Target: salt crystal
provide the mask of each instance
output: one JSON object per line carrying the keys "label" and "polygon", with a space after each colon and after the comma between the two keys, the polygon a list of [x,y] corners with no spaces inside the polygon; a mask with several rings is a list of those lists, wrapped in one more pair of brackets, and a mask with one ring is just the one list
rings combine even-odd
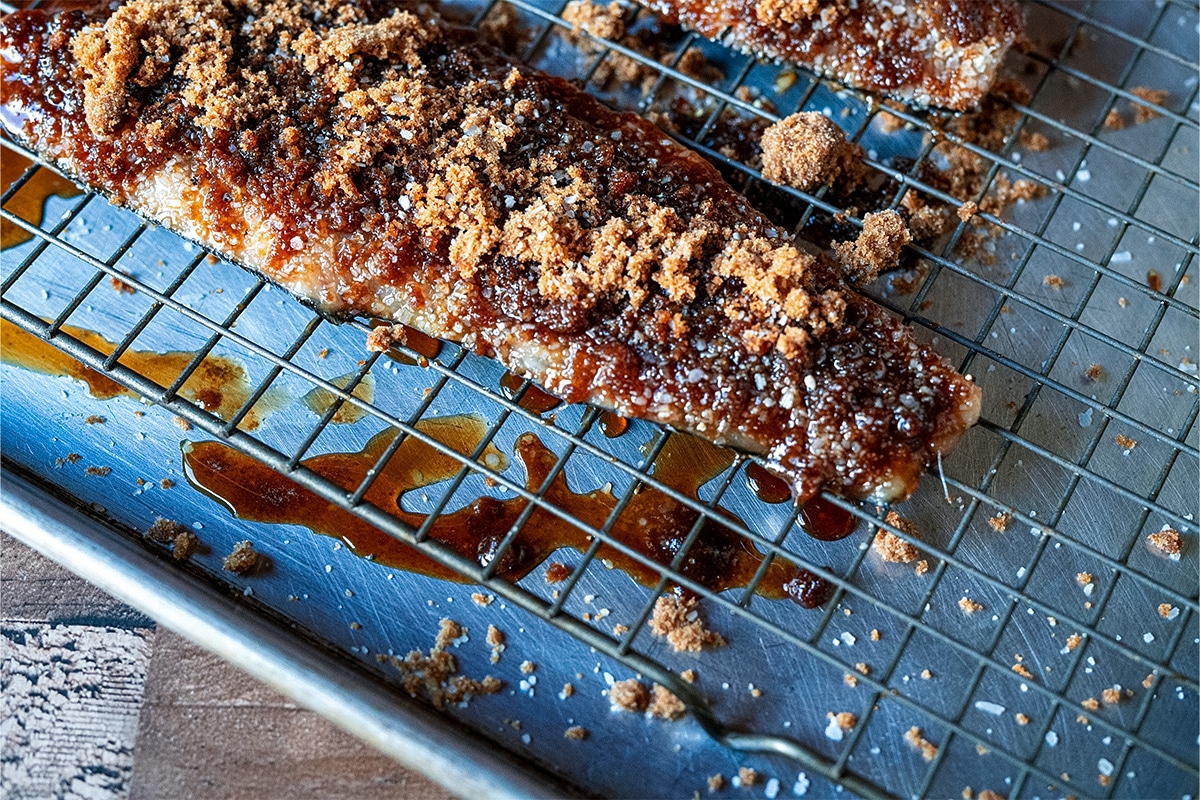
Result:
{"label": "salt crystal", "polygon": [[1105,776],[1111,776],[1114,770],[1114,766],[1112,762],[1105,758],[1100,758],[1098,761],[1097,766],[1100,773]]}
{"label": "salt crystal", "polygon": [[844,737],[844,732],[836,717],[831,716],[824,733],[827,738],[833,741],[841,741]]}
{"label": "salt crystal", "polygon": [[1124,251],[1119,251],[1114,253],[1110,259],[1110,263],[1128,263],[1132,261],[1132,253],[1126,250]]}
{"label": "salt crystal", "polygon": [[1045,742],[1049,747],[1053,747],[1057,746],[1059,739],[1058,734],[1054,731],[1048,731],[1045,735]]}
{"label": "salt crystal", "polygon": [[778,796],[780,785],[779,779],[772,778],[768,780],[764,789],[764,794],[769,800],[773,800]]}
{"label": "salt crystal", "polygon": [[996,703],[987,701],[976,701],[974,705],[979,710],[992,715],[1001,715],[1006,711],[1005,707]]}
{"label": "salt crystal", "polygon": [[792,789],[793,794],[797,796],[804,796],[807,792],[810,786],[810,782],[805,773],[799,773],[796,781]]}

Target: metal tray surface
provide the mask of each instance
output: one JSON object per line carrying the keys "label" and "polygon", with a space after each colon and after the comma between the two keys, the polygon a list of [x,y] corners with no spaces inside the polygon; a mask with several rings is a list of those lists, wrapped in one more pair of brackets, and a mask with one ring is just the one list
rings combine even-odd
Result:
{"label": "metal tray surface", "polygon": [[[322,453],[354,452],[389,425],[416,436],[415,421],[470,412],[487,422],[491,444],[507,455],[529,430],[554,452],[576,492],[609,485],[618,499],[656,480],[644,470],[671,432],[637,420],[617,439],[603,435],[594,409],[573,405],[534,415],[499,393],[502,367],[448,344],[426,368],[365,351],[366,322],[332,323],[265,282],[92,195],[48,199],[40,225],[10,211],[37,166],[5,191],[4,221],[30,229],[34,238],[0,255],[3,318],[74,354],[138,394],[98,401],[80,381],[1,365],[0,426],[5,464],[48,492],[111,521],[111,557],[136,576],[144,557],[235,603],[246,616],[290,631],[290,647],[337,655],[342,681],[392,687],[397,704],[409,704],[396,671],[377,656],[429,649],[443,617],[469,629],[452,650],[464,675],[501,677],[505,690],[441,711],[447,729],[476,731],[499,759],[540,766],[583,793],[627,797],[708,795],[708,777],[753,767],[759,781],[722,790],[732,796],[958,796],[965,787],[1019,797],[1172,797],[1197,794],[1197,291],[1197,9],[1178,3],[1046,4],[1026,7],[1033,39],[1060,43],[1056,57],[1013,53],[1034,98],[1018,106],[1021,129],[1049,136],[1051,148],[1035,153],[1014,138],[997,153],[979,149],[997,173],[1043,184],[1047,195],[1009,209],[992,258],[957,259],[951,247],[919,252],[929,268],[903,293],[884,281],[868,290],[983,386],[984,420],[898,511],[916,524],[928,573],[881,561],[868,546],[885,510],[833,501],[860,517],[855,533],[834,543],[805,535],[792,506],[764,504],[748,487],[743,456],[690,501],[710,516],[717,505],[739,516],[752,543],[823,575],[837,587],[834,599],[815,611],[737,590],[702,593],[704,614],[728,644],[699,654],[675,652],[645,624],[658,592],[574,549],[552,557],[576,569],[568,583],[549,585],[543,566],[515,585],[458,561],[471,582],[452,583],[386,568],[305,527],[246,523],[188,484],[180,457],[188,442],[224,439],[401,537],[413,531],[298,468],[299,460]],[[615,55],[638,58],[661,77],[634,89],[588,86],[616,107],[647,113],[684,94],[711,116],[692,144],[753,193],[762,189],[755,170],[724,155],[707,140],[722,113],[771,119],[798,109],[826,111],[868,150],[870,165],[926,191],[911,163],[930,158],[926,118],[897,110],[911,129],[884,134],[877,105],[804,74],[780,92],[779,69],[683,34],[667,66],[610,41],[591,53],[569,37],[560,2],[511,2],[531,34],[523,51],[530,64],[588,82]],[[161,385],[138,373],[125,350],[227,356],[244,369],[262,425],[241,430],[186,399],[186,379]],[[520,462],[500,470],[471,459],[457,478],[405,496],[405,510],[448,514],[484,494],[506,499],[525,491]],[[606,692],[613,682],[637,676],[675,689],[694,712],[676,723],[612,710]],[[190,526],[207,546],[184,565],[140,535],[161,515]],[[1112,132],[1101,123],[1112,106],[1130,116],[1133,86],[1169,89],[1157,119]],[[221,570],[222,557],[247,538],[270,559],[270,570],[245,578]],[[360,411],[357,422],[337,425],[300,401],[319,386]],[[725,77],[712,86],[675,69],[687,49],[700,49]],[[1184,534],[1183,559],[1165,560],[1145,541],[1165,524]],[[114,362],[60,328],[92,330],[125,348]],[[338,692],[328,684],[295,692],[327,712]],[[374,394],[369,403],[333,382],[370,375]],[[507,633],[507,648],[494,665],[484,635],[491,624]],[[792,193],[815,216],[841,211],[823,197]],[[913,726],[938,749],[929,761],[903,739]],[[832,736],[827,711],[856,714],[854,730]],[[497,5],[459,4],[478,21],[502,11]],[[141,600],[168,608],[169,581]],[[1086,708],[1112,686],[1121,686],[1121,701]],[[432,775],[471,793],[440,764]],[[201,614],[207,601],[188,594],[181,605]],[[358,705],[335,719],[353,732]],[[137,293],[115,292],[109,277],[121,276]],[[563,738],[577,724],[590,732],[582,742]],[[1012,515],[1003,533],[988,524],[998,514]],[[958,606],[964,596],[983,606],[968,616]],[[677,677],[689,667],[699,676],[692,686]],[[649,17],[629,11],[634,29]]]}

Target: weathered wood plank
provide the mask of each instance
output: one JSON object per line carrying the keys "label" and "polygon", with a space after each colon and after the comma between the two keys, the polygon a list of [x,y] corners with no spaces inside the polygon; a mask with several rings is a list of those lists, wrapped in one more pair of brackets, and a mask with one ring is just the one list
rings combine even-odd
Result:
{"label": "weathered wood plank", "polygon": [[175,799],[252,797],[263,800],[305,797],[348,798],[359,800],[410,798],[449,800],[453,795],[344,733],[314,713],[301,708],[273,690],[171,632],[160,629],[148,671],[130,796],[133,800],[167,797]]}

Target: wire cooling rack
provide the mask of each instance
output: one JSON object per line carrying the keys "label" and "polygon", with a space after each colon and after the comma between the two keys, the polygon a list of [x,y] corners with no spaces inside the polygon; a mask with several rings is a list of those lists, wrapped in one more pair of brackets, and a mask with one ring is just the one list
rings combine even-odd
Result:
{"label": "wire cooling rack", "polygon": [[[825,110],[865,149],[868,167],[892,179],[894,207],[909,189],[945,203],[982,202],[999,178],[1033,181],[1046,195],[982,219],[1004,231],[981,255],[955,255],[972,228],[964,221],[934,248],[912,247],[923,266],[902,288],[884,281],[869,292],[982,385],[984,419],[899,512],[916,524],[920,537],[883,521],[883,510],[826,498],[861,520],[854,535],[832,544],[805,536],[796,509],[759,502],[748,488],[743,455],[694,498],[673,489],[647,470],[674,434],[639,421],[617,440],[601,435],[595,408],[569,407],[538,415],[498,388],[499,367],[450,344],[424,366],[404,365],[362,349],[367,321],[333,324],[187,243],[112,208],[94,194],[50,201],[44,223],[10,210],[46,166],[33,165],[3,192],[3,220],[28,232],[32,241],[4,252],[0,308],[5,318],[186,421],[190,434],[164,424],[129,449],[64,421],[92,402],[6,371],[6,460],[144,530],[147,514],[219,513],[199,494],[135,492],[128,502],[53,463],[68,443],[141,474],[184,438],[222,440],[450,567],[502,600],[534,634],[546,630],[539,675],[587,681],[575,665],[594,660],[598,694],[621,668],[664,685],[686,702],[692,722],[632,724],[600,703],[567,719],[591,727],[595,747],[563,756],[561,728],[540,737],[511,724],[518,715],[560,717],[567,702],[515,675],[507,699],[484,698],[453,712],[506,748],[605,795],[690,794],[708,775],[754,764],[775,793],[956,796],[967,786],[1010,795],[1167,796],[1195,793],[1197,781],[1197,578],[1194,527],[1197,477],[1197,151],[1197,8],[1182,4],[1031,4],[1025,9],[1036,46],[1010,56],[1009,68],[1031,91],[1027,102],[1001,101],[1019,112],[1013,134],[995,151],[961,139],[909,110],[883,108],[821,80],[762,64],[628,10],[627,30],[652,32],[657,51],[572,33],[560,3],[510,2],[465,7],[477,24],[515,10],[526,33],[516,44],[524,61],[584,83],[614,106],[651,114],[684,96],[696,113],[680,139],[716,163],[748,195],[792,215],[798,230],[836,214],[857,226],[857,210],[840,208],[826,195],[767,187],[745,154],[727,146],[729,125],[768,123],[793,110]],[[427,604],[488,620],[458,589],[358,562],[353,592],[373,599],[378,640],[344,632],[357,610],[332,590],[317,597],[323,561],[309,534],[232,523],[205,528],[214,551],[250,532],[288,578],[242,580],[220,572],[218,558],[194,562],[358,662],[348,669],[379,670],[370,656],[404,640]],[[718,519],[762,552],[802,565],[834,586],[833,598],[815,611],[755,597],[753,585],[716,595],[678,570],[706,519]],[[461,463],[458,473],[407,509],[429,515],[416,530],[363,499],[371,483],[408,436]],[[537,507],[594,537],[584,553],[563,555],[573,574],[557,587],[533,577],[511,584],[493,573]],[[608,535],[623,508],[647,486],[702,514],[671,564],[654,564]],[[483,494],[527,499],[525,511],[487,563],[460,558],[426,537],[434,520]],[[731,639],[727,647],[685,659],[647,630],[655,601],[673,583],[699,594],[712,626]],[[207,357],[224,352],[242,362],[253,387],[238,411],[222,418],[188,399],[187,386]],[[401,431],[363,483],[350,493],[303,466],[311,455],[361,448],[365,436],[390,427]],[[954,197],[923,179],[941,141],[955,144],[984,160],[986,177],[973,197]],[[542,487],[527,488],[518,467],[500,468],[481,458],[489,444],[506,453],[526,430],[535,432],[559,459]],[[578,492],[611,483],[618,505],[602,526],[588,525],[547,501],[544,490],[560,472]],[[424,420],[465,409],[483,416],[488,431],[472,454],[461,455],[418,426]],[[291,397],[318,387],[340,400],[318,415],[276,413],[255,430],[245,423],[282,387]],[[169,386],[128,365],[136,350],[181,350],[195,354]],[[919,548],[929,572],[880,561],[866,545],[880,526]],[[608,571],[596,556],[602,542],[660,570],[659,585],[644,588]],[[1165,524],[1185,534],[1182,560],[1163,559],[1145,540]],[[645,80],[615,86],[603,76],[618,57],[636,62]],[[390,581],[403,582],[418,609],[380,612]],[[937,747],[928,759],[902,739],[912,726]],[[699,78],[683,65],[694,50],[720,69]],[[101,331],[114,346],[96,349],[65,326]],[[617,753],[657,772],[596,767]],[[854,712],[853,730],[831,731],[825,712]],[[1021,132],[1047,136],[1048,150],[1023,148]],[[1155,103],[1132,91],[1141,85],[1169,91]],[[358,409],[359,423],[337,425],[343,407]],[[1104,125],[1113,110],[1130,122],[1122,131]],[[905,125],[888,133],[879,122],[885,111]],[[690,665],[702,676],[694,686],[676,674]],[[136,290],[133,296],[110,291],[110,277]],[[720,746],[693,737],[703,728]],[[981,607],[967,616],[962,597]]]}

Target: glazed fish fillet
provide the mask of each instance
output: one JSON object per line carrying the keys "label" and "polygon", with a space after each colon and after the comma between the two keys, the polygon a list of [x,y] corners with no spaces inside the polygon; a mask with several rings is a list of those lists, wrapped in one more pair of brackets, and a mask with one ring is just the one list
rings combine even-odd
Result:
{"label": "glazed fish fillet", "polygon": [[94,12],[16,12],[0,23],[3,48],[3,121],[12,135],[111,200],[234,259],[330,313],[388,318],[490,355],[568,401],[591,403],[759,454],[806,500],[823,486],[846,497],[883,500],[907,497],[924,468],[957,442],[979,415],[979,390],[898,322],[845,286],[839,268],[827,257],[810,255],[729,187],[708,163],[635,115],[613,113],[566,82],[518,65],[423,7],[382,8],[370,3],[136,0]]}
{"label": "glazed fish fillet", "polygon": [[639,0],[642,4],[704,36],[762,58],[794,63],[850,86],[880,93],[919,107],[931,106],[961,111],[976,107],[992,82],[1005,53],[1023,31],[1022,13],[1014,0]]}

